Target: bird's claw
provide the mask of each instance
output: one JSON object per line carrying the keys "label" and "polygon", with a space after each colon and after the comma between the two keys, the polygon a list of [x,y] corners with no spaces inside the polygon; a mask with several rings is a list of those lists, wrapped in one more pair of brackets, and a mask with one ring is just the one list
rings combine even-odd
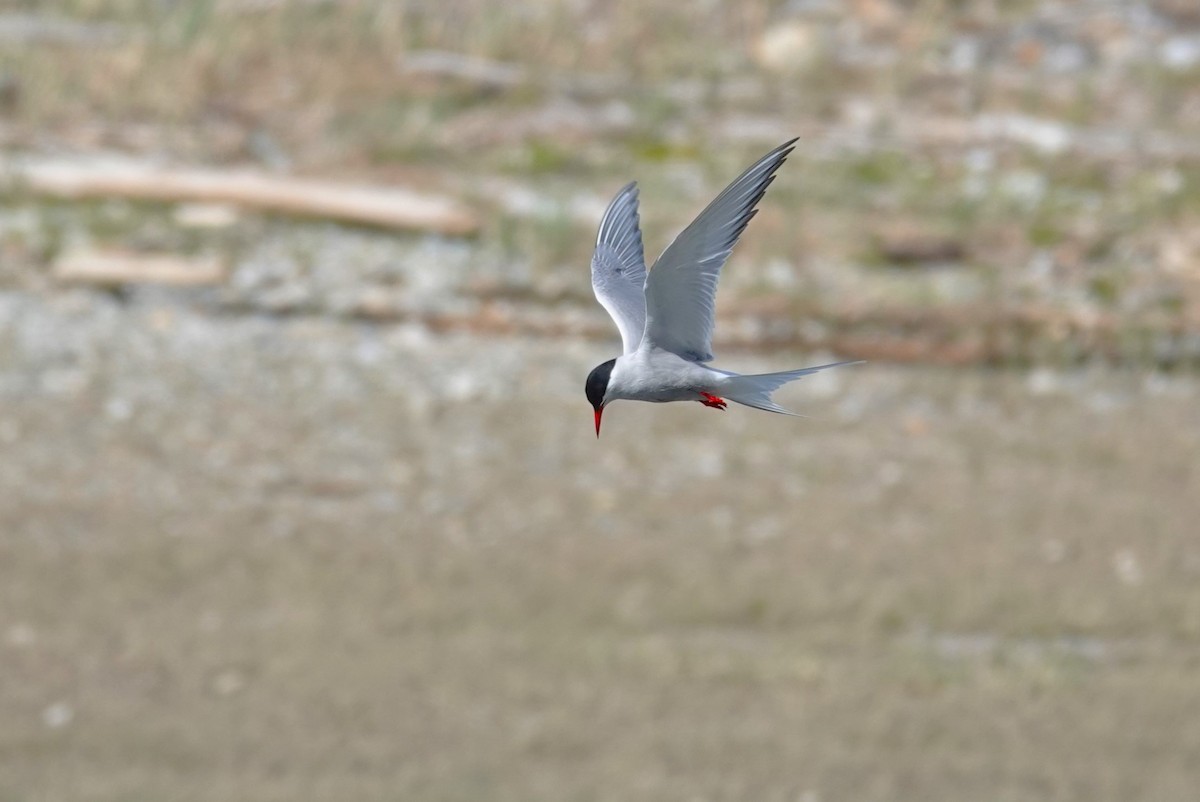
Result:
{"label": "bird's claw", "polygon": [[702,397],[699,402],[708,407],[725,410],[728,404],[721,398],[708,393],[701,392],[700,394]]}

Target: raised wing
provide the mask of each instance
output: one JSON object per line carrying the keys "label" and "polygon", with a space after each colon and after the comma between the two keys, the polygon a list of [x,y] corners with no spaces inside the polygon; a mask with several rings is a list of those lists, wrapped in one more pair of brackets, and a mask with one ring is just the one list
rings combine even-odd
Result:
{"label": "raised wing", "polygon": [[646,286],[647,319],[644,344],[664,349],[694,361],[705,362],[712,359],[711,338],[714,325],[715,298],[720,271],[749,221],[756,212],[755,207],[772,181],[776,172],[793,149],[796,139],[792,139],[763,157],[724,190],[666,249],[650,271]]}
{"label": "raised wing", "polygon": [[597,301],[607,310],[619,329],[623,343],[623,352],[627,354],[636,350],[643,336],[646,317],[645,283],[646,273],[638,210],[638,192],[636,183],[630,183],[621,190],[609,205],[602,218],[591,265],[592,284]]}

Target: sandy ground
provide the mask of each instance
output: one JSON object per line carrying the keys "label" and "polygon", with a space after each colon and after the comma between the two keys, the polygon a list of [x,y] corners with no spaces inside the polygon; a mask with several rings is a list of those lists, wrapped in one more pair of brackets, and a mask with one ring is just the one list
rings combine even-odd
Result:
{"label": "sandy ground", "polygon": [[[918,802],[1193,801],[1200,786],[1200,292],[1200,21],[1194,0],[1042,0],[1018,3],[809,2],[704,4],[461,0],[173,3],[48,0],[0,9],[0,170],[31,158],[94,165],[110,159],[418,189],[452,195],[479,214],[481,231],[464,241],[287,220],[235,208],[63,197],[0,174],[0,802],[258,800]],[[648,255],[656,253],[752,159],[797,134],[802,139],[721,281],[719,365],[759,371],[867,355],[872,363],[811,378],[787,391],[807,420],[690,405],[614,405],[597,442],[581,385],[612,331],[585,284],[596,221],[613,191],[638,179]],[[62,263],[89,251],[224,265],[226,280],[193,292],[128,281],[110,290],[68,287]],[[935,360],[1015,369],[930,367]]]}
{"label": "sandy ground", "polygon": [[[822,375],[789,390],[788,401],[813,417],[795,420],[738,408],[722,413],[695,405],[614,405],[597,443],[581,387],[588,368],[609,355],[596,343],[435,336],[416,326],[379,327],[318,318],[220,315],[153,299],[128,306],[103,293],[0,294],[0,800],[360,799],[501,800],[1192,800],[1200,783],[1200,541],[1196,536],[1200,441],[1196,378],[1132,372],[983,372],[867,365]],[[793,367],[827,355],[722,355],[722,367]]]}

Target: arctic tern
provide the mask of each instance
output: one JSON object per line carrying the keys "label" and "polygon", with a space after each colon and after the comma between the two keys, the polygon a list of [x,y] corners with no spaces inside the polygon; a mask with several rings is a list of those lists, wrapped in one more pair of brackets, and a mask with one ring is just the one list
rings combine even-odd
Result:
{"label": "arctic tern", "polygon": [[728,400],[754,408],[789,415],[796,415],[773,402],[771,395],[779,387],[807,375],[852,362],[841,362],[769,374],[745,375],[706,366],[714,358],[711,349],[716,289],[721,269],[756,210],[756,206],[798,140],[792,139],[765,155],[726,188],[670,244],[648,272],[645,266],[639,219],[637,182],[626,185],[607,207],[600,224],[591,265],[592,284],[596,298],[612,317],[621,335],[624,353],[593,368],[586,381],[586,396],[594,409],[597,438],[604,408],[616,399],[654,402],[693,401],[724,411]]}

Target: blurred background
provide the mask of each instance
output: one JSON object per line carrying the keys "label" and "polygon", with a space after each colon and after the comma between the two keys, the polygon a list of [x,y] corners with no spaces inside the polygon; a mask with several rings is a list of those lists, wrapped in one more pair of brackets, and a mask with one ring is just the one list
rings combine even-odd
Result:
{"label": "blurred background", "polygon": [[[0,0],[0,800],[254,799],[621,800],[1193,800],[1200,783],[1200,171],[1200,7],[1191,0],[799,0],[763,3],[431,0]],[[617,353],[616,331],[591,296],[587,265],[600,212],[623,183],[639,180],[647,255],[653,257],[743,167],[790,136],[801,137],[722,278],[715,364],[748,373],[858,357],[869,361],[792,385],[780,398],[808,420],[685,404],[613,406],[597,442],[582,385],[589,368]]]}

